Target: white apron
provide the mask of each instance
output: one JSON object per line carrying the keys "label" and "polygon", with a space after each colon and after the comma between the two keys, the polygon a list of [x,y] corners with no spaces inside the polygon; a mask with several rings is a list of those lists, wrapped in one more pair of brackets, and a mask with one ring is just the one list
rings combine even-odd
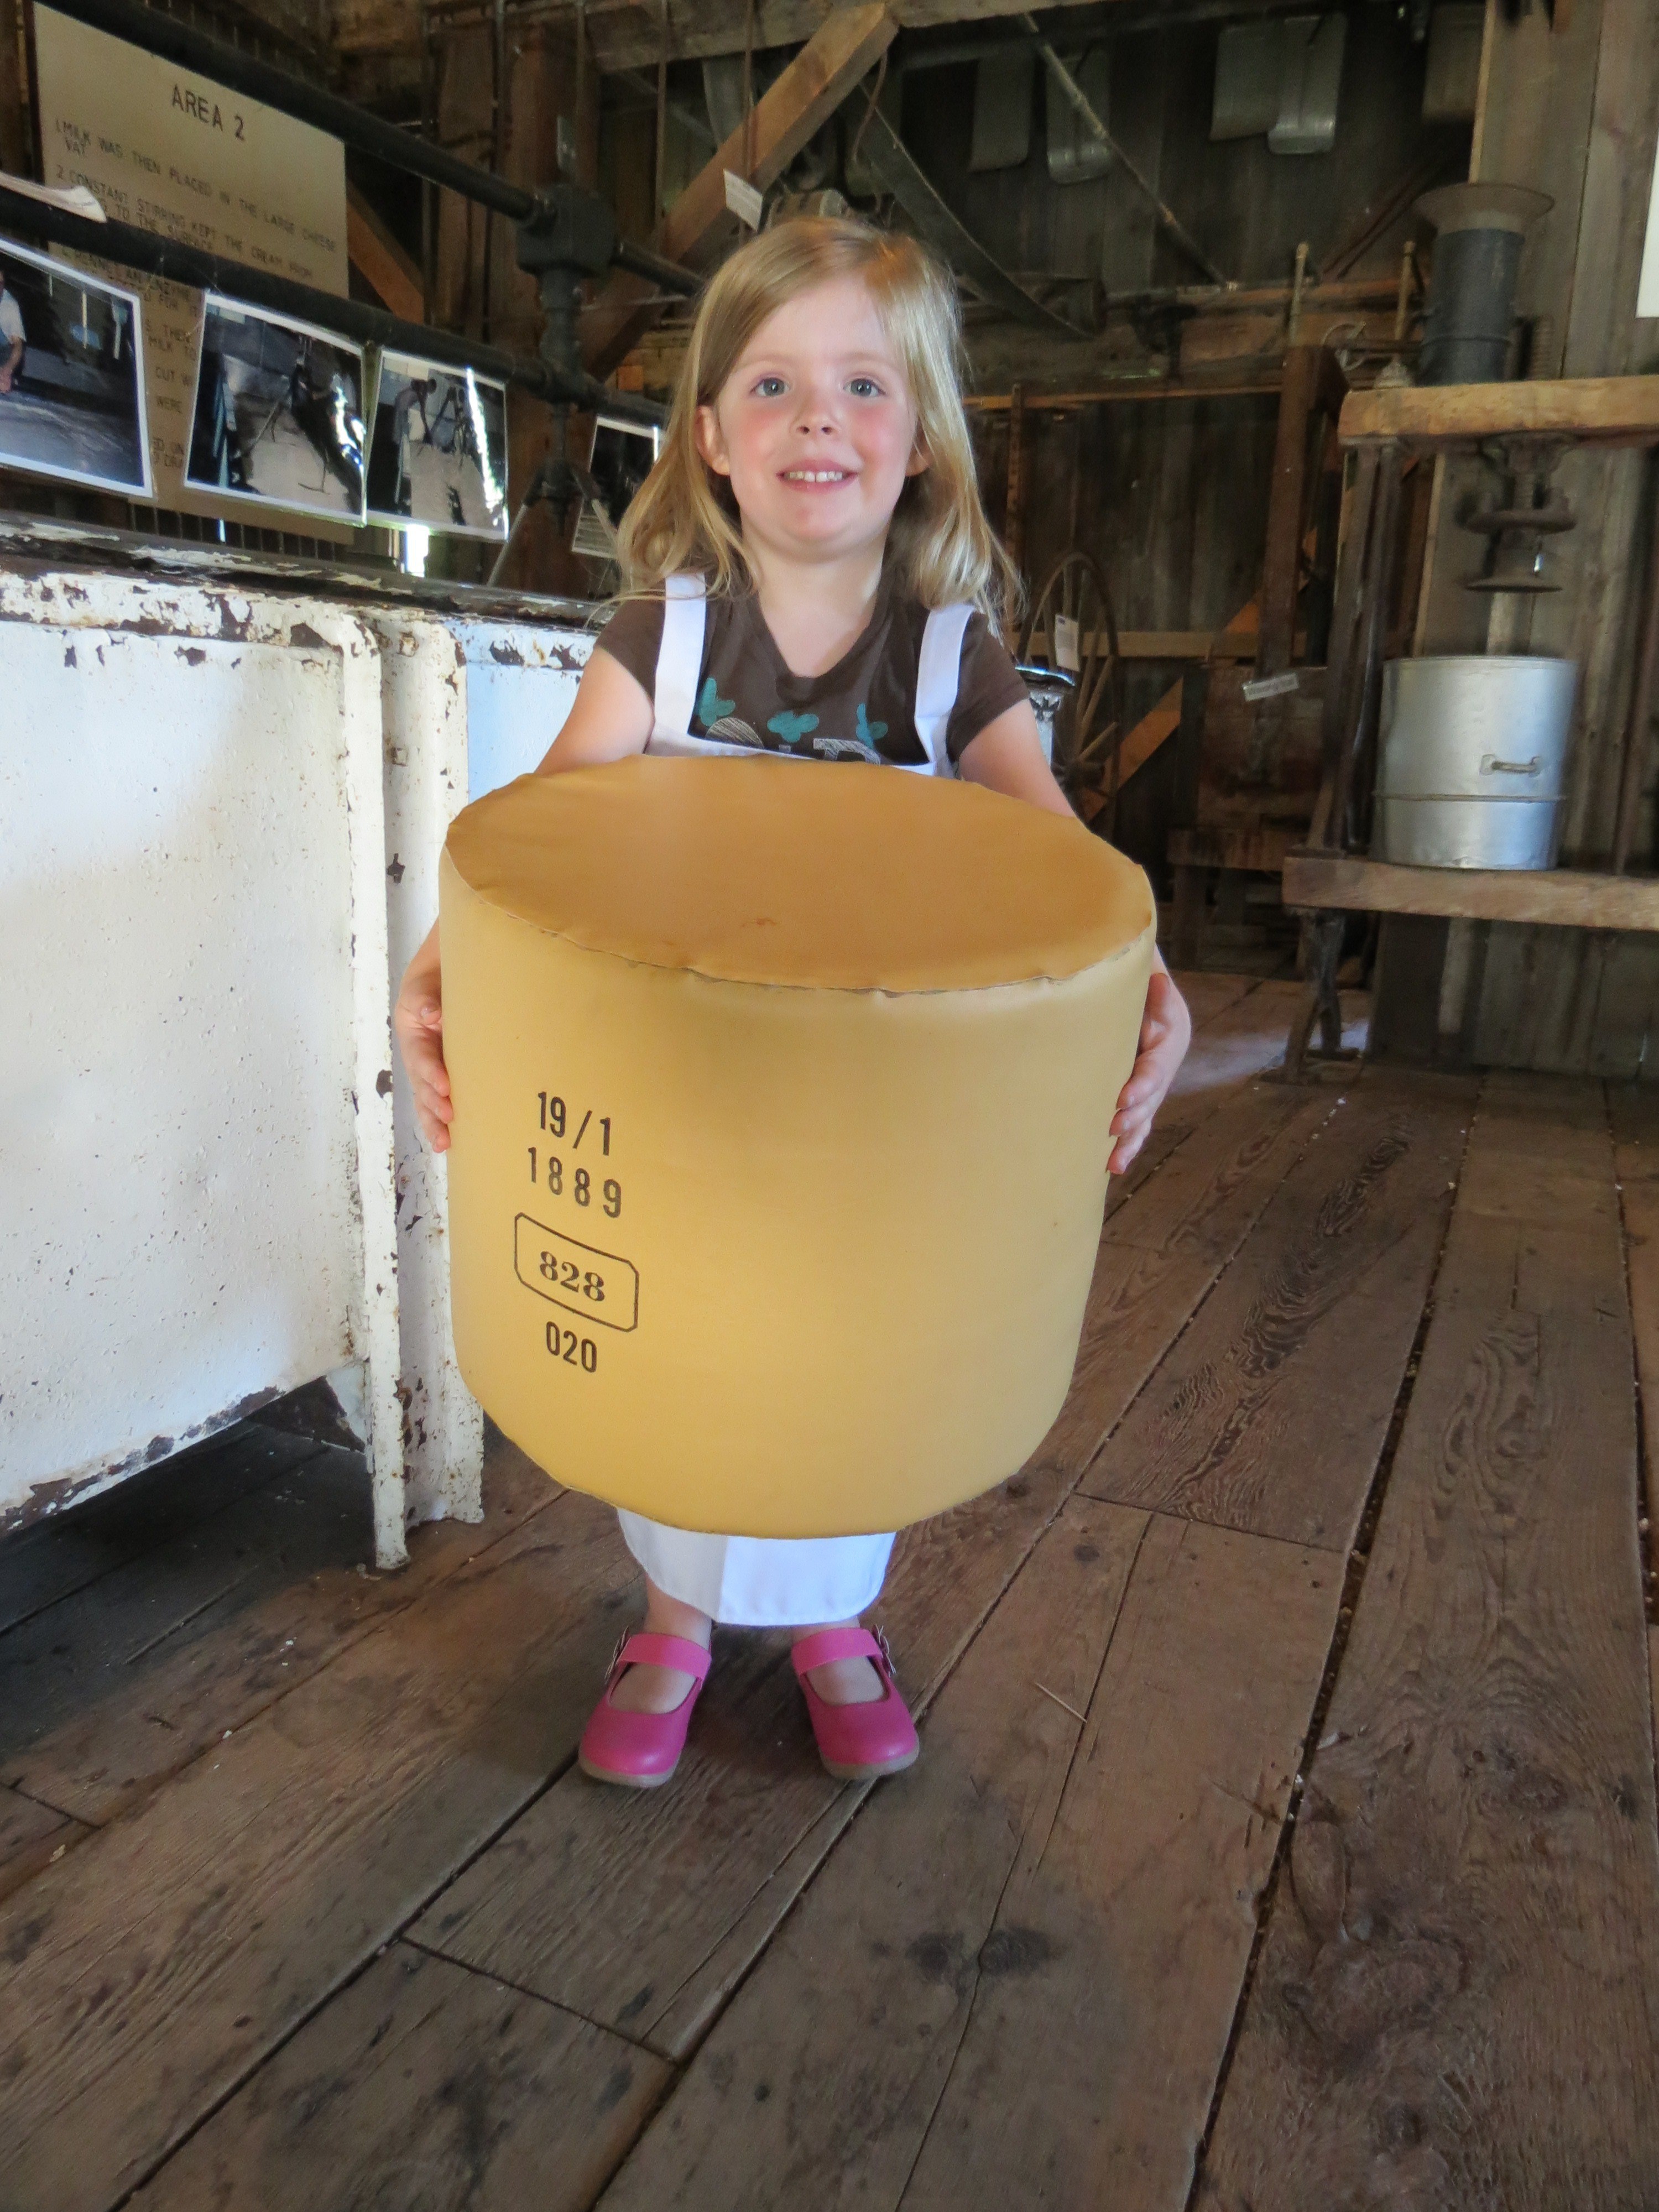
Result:
{"label": "white apron", "polygon": [[[852,1620],[872,1604],[881,1589],[894,1540],[893,1533],[808,1540],[761,1539],[687,1531],[622,1510],[618,1516],[627,1547],[658,1589],[726,1625],[793,1627]],[[706,624],[705,588],[702,577],[681,574],[666,579],[663,631],[655,676],[653,727],[645,751],[652,756],[750,755],[754,747],[695,737],[690,730],[702,663]],[[914,721],[926,758],[912,773],[951,775],[945,735],[959,688],[961,651],[972,607],[960,605],[929,612],[920,654]]]}

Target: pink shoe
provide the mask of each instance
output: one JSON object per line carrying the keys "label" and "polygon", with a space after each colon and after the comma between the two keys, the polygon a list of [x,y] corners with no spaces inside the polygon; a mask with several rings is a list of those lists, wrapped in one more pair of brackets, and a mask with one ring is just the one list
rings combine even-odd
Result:
{"label": "pink shoe", "polygon": [[[603,1693],[586,1725],[578,1753],[581,1770],[597,1781],[641,1789],[659,1786],[672,1778],[683,1752],[691,1713],[711,1665],[711,1653],[697,1643],[672,1636],[642,1632],[626,1638],[618,1647]],[[611,1696],[625,1668],[640,1663],[653,1664],[691,1674],[696,1679],[678,1707],[664,1715],[617,1709]]]}
{"label": "pink shoe", "polygon": [[[914,1764],[919,1754],[919,1741],[912,1718],[896,1687],[890,1660],[884,1641],[860,1628],[842,1628],[825,1631],[795,1643],[791,1657],[806,1701],[823,1765],[836,1778],[862,1780],[900,1771]],[[867,1656],[881,1677],[885,1694],[881,1700],[865,1704],[830,1705],[817,1694],[807,1677],[811,1669],[831,1661]]]}

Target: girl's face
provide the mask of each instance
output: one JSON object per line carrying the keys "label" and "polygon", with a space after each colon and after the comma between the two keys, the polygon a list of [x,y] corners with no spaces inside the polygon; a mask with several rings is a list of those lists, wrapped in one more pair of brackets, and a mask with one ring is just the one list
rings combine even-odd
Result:
{"label": "girl's face", "polygon": [[709,466],[729,478],[748,540],[796,557],[821,562],[880,548],[906,478],[928,465],[918,442],[915,409],[904,374],[862,280],[852,276],[830,281],[797,295],[760,325],[712,405],[698,408],[698,447]]}

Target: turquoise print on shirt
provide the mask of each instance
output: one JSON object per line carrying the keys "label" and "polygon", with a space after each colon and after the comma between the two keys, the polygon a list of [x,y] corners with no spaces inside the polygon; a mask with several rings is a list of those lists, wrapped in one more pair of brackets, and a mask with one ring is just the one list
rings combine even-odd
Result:
{"label": "turquoise print on shirt", "polygon": [[778,736],[786,748],[792,748],[818,726],[819,718],[814,714],[800,714],[782,711],[769,720],[765,726]]}
{"label": "turquoise print on shirt", "polygon": [[712,732],[714,725],[722,718],[732,715],[735,711],[735,700],[721,699],[714,678],[711,675],[705,680],[699,702],[697,712],[706,732]]}
{"label": "turquoise print on shirt", "polygon": [[873,753],[878,750],[879,740],[887,734],[888,726],[884,721],[872,723],[868,720],[866,702],[859,702],[856,710],[855,730],[858,741]]}

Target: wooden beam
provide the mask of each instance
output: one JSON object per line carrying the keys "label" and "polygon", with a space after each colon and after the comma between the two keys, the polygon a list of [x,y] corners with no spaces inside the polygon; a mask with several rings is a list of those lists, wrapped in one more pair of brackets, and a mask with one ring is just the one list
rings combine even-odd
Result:
{"label": "wooden beam", "polygon": [[1344,444],[1379,443],[1392,440],[1474,445],[1487,439],[1519,435],[1557,436],[1587,442],[1642,445],[1659,442],[1659,375],[1569,379],[1439,386],[1379,387],[1351,394],[1342,410],[1340,432]]}
{"label": "wooden beam", "polygon": [[[1118,657],[1122,659],[1158,660],[1254,659],[1259,648],[1256,630],[1235,629],[1226,630],[1121,630],[1116,640]],[[1081,634],[1079,648],[1085,656],[1109,649],[1105,634],[1091,632]],[[1049,649],[1047,632],[1034,632],[1030,647],[1036,656],[1047,657]],[[1297,648],[1305,648],[1305,638],[1297,638]]]}
{"label": "wooden beam", "polygon": [[1302,545],[1310,462],[1310,417],[1334,397],[1328,386],[1333,374],[1341,390],[1341,376],[1334,357],[1322,348],[1297,344],[1286,349],[1267,524],[1261,594],[1260,670],[1264,676],[1279,673],[1290,666],[1301,579]]}
{"label": "wooden beam", "polygon": [[[1272,395],[1279,390],[1279,381],[1270,380],[1242,384],[1172,384],[1150,378],[1133,380],[1126,377],[1119,386],[1107,383],[1091,390],[1025,395],[1024,404],[1029,411],[1064,411],[1081,407],[1114,404],[1121,401],[1209,399]],[[963,404],[969,413],[1001,414],[1010,411],[1012,394],[968,396]]]}
{"label": "wooden beam", "polygon": [[425,321],[424,289],[420,269],[356,187],[347,186],[347,232],[349,258],[389,311],[408,321]]}
{"label": "wooden beam", "polygon": [[1606,929],[1659,931],[1659,880],[1576,871],[1492,871],[1413,866],[1304,850],[1291,853],[1285,863],[1283,896],[1285,905]]}
{"label": "wooden beam", "polygon": [[[1124,738],[1119,752],[1118,781],[1120,789],[1180,727],[1182,714],[1182,683],[1176,684]],[[1217,635],[1215,658],[1254,658],[1258,642],[1259,603],[1253,599],[1237,615],[1226,630]],[[1105,802],[1094,794],[1084,793],[1085,819],[1090,818]],[[1091,808],[1086,803],[1093,796],[1097,803]]]}
{"label": "wooden beam", "polygon": [[[725,174],[729,170],[765,190],[878,61],[898,27],[886,6],[878,3],[838,7],[757,104],[751,124],[739,126],[686,187],[662,223],[657,245],[669,258],[695,268],[708,265],[734,224],[726,207]],[[583,320],[583,356],[590,373],[602,376],[628,352],[663,310],[653,288],[643,280],[620,273],[608,283]]]}
{"label": "wooden beam", "polygon": [[[586,21],[598,65],[605,71],[653,66],[664,48],[664,15],[659,0],[587,0]],[[697,6],[673,9],[669,16],[667,47],[670,58],[703,58],[744,52],[750,19],[746,0],[698,0]],[[836,13],[847,11],[831,0],[757,0],[752,16],[754,46],[759,50],[810,40]],[[1020,0],[895,0],[893,12],[901,28],[921,28],[945,23],[1006,19],[1021,13]],[[1056,0],[1060,7],[1084,4],[1084,0]]]}
{"label": "wooden beam", "polygon": [[[1176,683],[1158,702],[1126,735],[1119,750],[1117,779],[1119,790],[1181,727],[1182,683]],[[1225,630],[1215,634],[1210,652],[1202,657],[1218,659],[1250,659],[1255,657],[1260,640],[1260,600],[1254,598],[1235,616]],[[1085,821],[1091,820],[1107,803],[1101,794],[1086,791],[1080,795],[1079,807]],[[1304,542],[1306,551],[1313,551],[1312,534]],[[1304,646],[1305,639],[1295,641]]]}

